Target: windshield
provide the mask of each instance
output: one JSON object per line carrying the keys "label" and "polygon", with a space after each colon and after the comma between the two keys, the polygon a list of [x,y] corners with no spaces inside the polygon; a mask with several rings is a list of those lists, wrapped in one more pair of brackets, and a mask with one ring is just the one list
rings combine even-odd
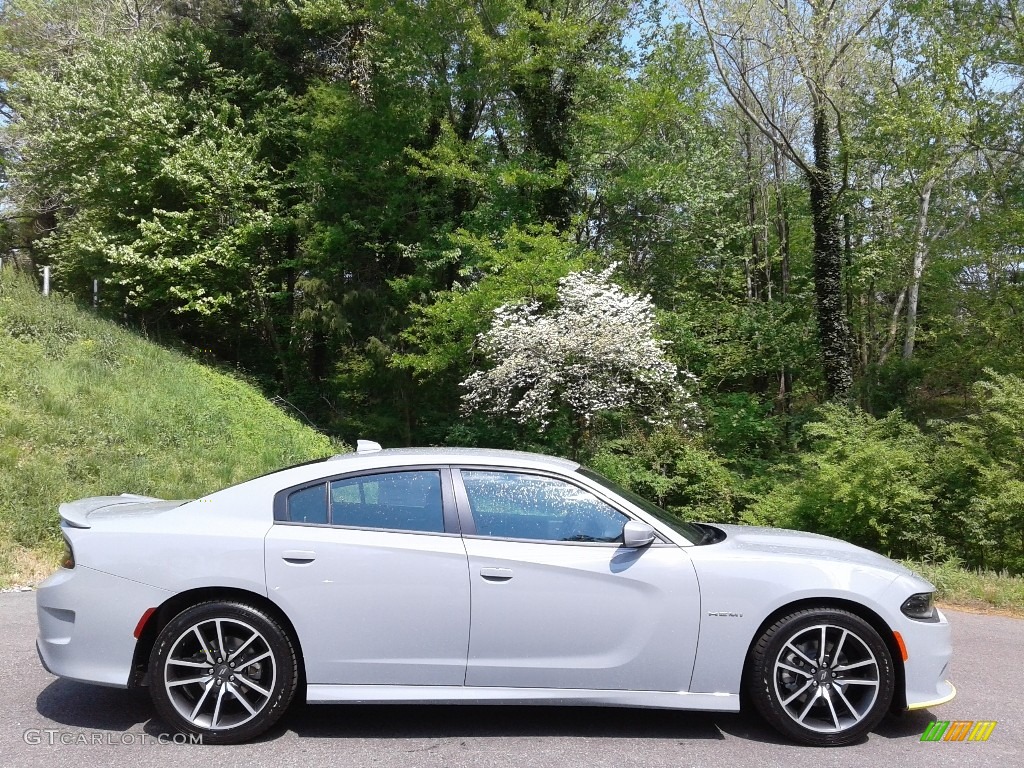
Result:
{"label": "windshield", "polygon": [[585,467],[580,467],[577,472],[624,499],[657,519],[685,537],[693,544],[699,544],[704,538],[704,532],[696,526],[682,520],[666,511],[644,498],[620,486],[598,473]]}

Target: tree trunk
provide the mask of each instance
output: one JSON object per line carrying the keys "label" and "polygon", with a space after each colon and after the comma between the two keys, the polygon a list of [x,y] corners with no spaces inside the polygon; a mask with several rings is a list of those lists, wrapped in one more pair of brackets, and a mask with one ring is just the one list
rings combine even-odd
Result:
{"label": "tree trunk", "polygon": [[[785,160],[777,145],[772,145],[772,159],[775,193],[775,228],[779,244],[780,260],[780,297],[782,302],[786,302],[789,294],[790,274],[790,249],[789,222],[785,194]],[[779,371],[779,386],[776,400],[778,413],[788,415],[792,388],[792,374],[784,364]]]}
{"label": "tree trunk", "polygon": [[[747,185],[747,224],[750,234],[750,255],[744,259],[744,269],[746,285],[746,297],[749,302],[753,302],[757,294],[756,277],[754,273],[760,262],[760,249],[757,208],[757,184],[759,180],[755,178],[753,127],[746,121],[742,128],[742,147]],[[746,55],[745,46],[740,42],[740,70],[746,77]]]}
{"label": "tree trunk", "polygon": [[869,342],[872,333],[869,309],[869,302],[868,297],[870,294],[862,291],[858,298],[859,304],[859,319],[861,327],[858,339],[857,338],[860,367],[862,371],[867,371],[870,365],[870,349]]}
{"label": "tree trunk", "polygon": [[[511,88],[523,113],[527,144],[540,158],[545,169],[553,172],[570,159],[572,138],[570,127],[573,121],[573,90],[576,78],[570,73],[563,73],[560,80],[552,67],[544,67],[535,72],[530,80],[522,79],[512,83]],[[566,173],[559,184],[543,189],[538,197],[540,215],[546,221],[552,223],[561,231],[568,230],[577,204],[575,183],[571,173]]]}
{"label": "tree trunk", "polygon": [[837,192],[831,158],[832,149],[827,106],[819,99],[813,117],[813,140],[814,164],[807,175],[810,191],[814,245],[813,262],[818,330],[827,398],[837,400],[846,400],[852,386],[852,368],[849,355],[849,330],[846,319],[842,279],[843,255],[840,229],[836,214]]}
{"label": "tree trunk", "polygon": [[881,349],[878,356],[878,364],[883,365],[886,361],[897,339],[899,327],[899,320],[908,292],[908,288],[904,287],[898,295],[892,311],[886,340]]}
{"label": "tree trunk", "polygon": [[789,222],[784,189],[785,175],[784,159],[778,147],[773,146],[773,163],[776,191],[776,227],[781,257],[780,272],[780,287],[783,300],[787,298],[789,293],[790,273],[790,249]]}
{"label": "tree trunk", "polygon": [[292,393],[293,387],[290,372],[290,366],[274,322],[274,317],[266,303],[263,291],[254,278],[249,274],[248,279],[249,286],[255,299],[259,320],[270,344],[281,376],[281,380],[285,393]]}
{"label": "tree trunk", "polygon": [[910,360],[913,356],[916,332],[918,307],[920,288],[928,250],[928,242],[926,238],[928,215],[930,203],[930,198],[935,182],[934,178],[927,181],[919,196],[918,220],[916,225],[914,255],[911,279],[908,292],[906,328],[902,353],[903,360]]}
{"label": "tree trunk", "polygon": [[752,148],[748,129],[746,138],[748,195],[747,208],[747,223],[750,233],[750,256],[744,260],[744,265],[746,284],[746,296],[748,301],[753,302],[757,295],[756,277],[754,273],[760,261],[760,245],[757,216],[756,189],[752,165]]}

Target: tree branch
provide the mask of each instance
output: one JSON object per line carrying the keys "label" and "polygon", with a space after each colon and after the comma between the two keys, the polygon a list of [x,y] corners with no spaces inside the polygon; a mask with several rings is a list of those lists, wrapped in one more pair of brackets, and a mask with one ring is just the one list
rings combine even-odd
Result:
{"label": "tree branch", "polygon": [[703,0],[696,0],[701,18],[701,25],[708,37],[716,69],[725,88],[735,103],[758,130],[792,162],[807,174],[813,174],[813,169],[796,149],[780,126],[773,119],[744,76],[740,76],[745,92],[752,97],[765,122],[758,118],[746,103],[730,81],[719,51],[723,46],[716,40],[715,33],[708,20]]}

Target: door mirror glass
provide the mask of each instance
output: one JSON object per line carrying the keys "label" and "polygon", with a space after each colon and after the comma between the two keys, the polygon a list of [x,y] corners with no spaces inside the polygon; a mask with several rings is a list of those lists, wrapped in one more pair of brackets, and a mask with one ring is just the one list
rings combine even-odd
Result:
{"label": "door mirror glass", "polygon": [[651,526],[645,523],[632,520],[624,524],[623,531],[623,538],[624,546],[628,548],[635,548],[644,547],[652,543],[655,538],[655,531]]}

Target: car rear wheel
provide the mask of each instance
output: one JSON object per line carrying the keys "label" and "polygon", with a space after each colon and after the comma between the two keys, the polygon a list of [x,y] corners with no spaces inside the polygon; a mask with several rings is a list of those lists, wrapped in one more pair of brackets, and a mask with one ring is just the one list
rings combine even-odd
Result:
{"label": "car rear wheel", "polygon": [[204,743],[217,744],[237,743],[253,738],[270,728],[286,710],[296,690],[298,679],[298,663],[294,647],[286,631],[267,613],[253,606],[232,602],[206,602],[187,609],[170,621],[159,634],[150,659],[151,694],[157,711],[162,719],[179,731],[201,736]]}
{"label": "car rear wheel", "polygon": [[747,693],[765,719],[780,732],[799,741],[816,746],[838,746],[854,742],[879,724],[891,705],[894,688],[893,664],[888,649],[876,630],[860,617],[839,609],[822,607],[794,612],[771,625],[753,646]]}

